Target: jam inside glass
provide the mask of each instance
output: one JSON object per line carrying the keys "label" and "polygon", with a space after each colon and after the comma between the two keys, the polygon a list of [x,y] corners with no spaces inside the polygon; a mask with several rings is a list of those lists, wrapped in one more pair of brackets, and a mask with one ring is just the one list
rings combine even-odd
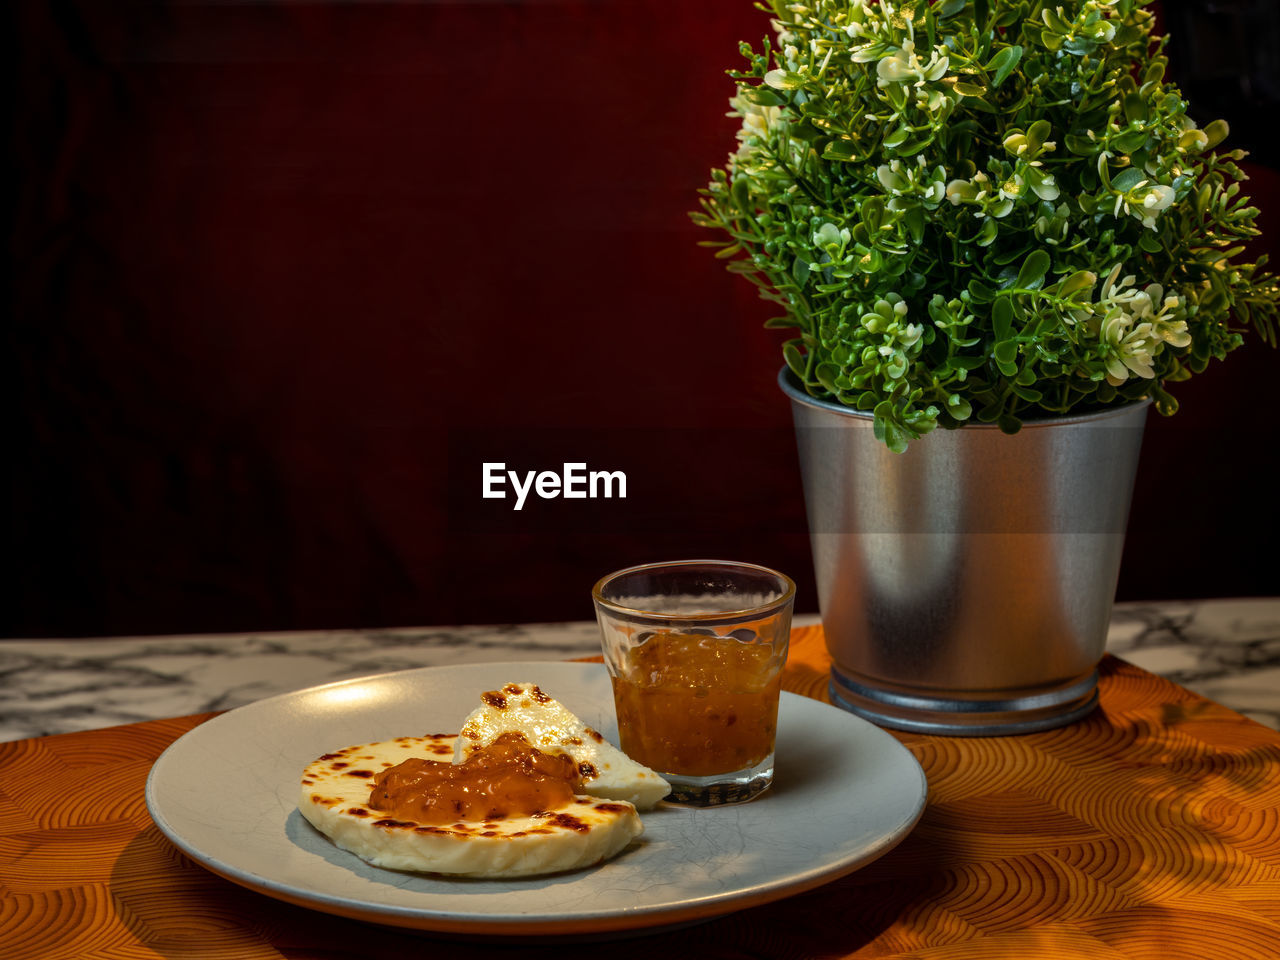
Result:
{"label": "jam inside glass", "polygon": [[612,679],[621,749],[632,758],[660,772],[692,776],[707,776],[752,767],[773,753],[781,674],[775,651],[767,644],[745,643],[734,637],[683,633],[657,633],[625,651],[619,671]]}

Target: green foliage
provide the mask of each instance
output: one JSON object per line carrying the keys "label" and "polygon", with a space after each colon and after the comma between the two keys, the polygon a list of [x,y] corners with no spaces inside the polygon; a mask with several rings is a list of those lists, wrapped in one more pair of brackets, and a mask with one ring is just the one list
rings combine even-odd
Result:
{"label": "green foliage", "polygon": [[776,41],[740,47],[748,66],[729,73],[738,82],[732,110],[742,121],[738,149],[713,176],[692,219],[727,236],[707,244],[785,312],[768,323],[798,333],[783,345],[784,360],[810,393],[874,413],[876,433],[895,451],[939,425],[950,429],[972,418],[1016,432],[1023,418],[1093,410],[1146,396],[1166,415],[1177,407],[1165,384],[1185,379],[1238,346],[1250,323],[1273,347],[1280,289],[1264,262],[1239,262],[1258,212],[1239,191],[1241,151],[1215,152],[1228,130],[1221,120],[1198,130],[1177,88],[1163,79],[1166,63],[1142,0],[811,0],[805,4],[772,0]]}

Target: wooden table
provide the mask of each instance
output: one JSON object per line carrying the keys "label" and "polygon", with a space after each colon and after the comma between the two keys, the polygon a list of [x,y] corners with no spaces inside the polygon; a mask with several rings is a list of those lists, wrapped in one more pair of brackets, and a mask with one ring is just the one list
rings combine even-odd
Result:
{"label": "wooden table", "polygon": [[[1064,729],[1009,738],[959,738],[897,734],[924,766],[930,785],[927,809],[913,834],[882,860],[817,890],[681,930],[588,947],[615,957],[692,956],[702,958],[916,958],[920,960],[1052,960],[1060,958],[1180,960],[1276,960],[1280,955],[1280,734],[1110,656],[1102,664],[1101,707],[1091,717]],[[151,823],[142,798],[150,763],[178,736],[213,715],[208,714],[0,744],[0,956],[5,960],[119,958],[332,958],[513,956],[513,948],[472,941],[463,945],[312,912],[246,890],[207,872],[178,853]],[[786,688],[825,701],[828,663],[820,627],[795,631]],[[562,957],[583,947],[536,943],[520,949],[521,958]]]}

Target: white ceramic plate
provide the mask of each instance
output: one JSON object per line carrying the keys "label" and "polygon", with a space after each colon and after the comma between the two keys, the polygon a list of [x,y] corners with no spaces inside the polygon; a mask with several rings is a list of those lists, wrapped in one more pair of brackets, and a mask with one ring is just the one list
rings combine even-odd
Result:
{"label": "white ceramic plate", "polygon": [[895,738],[860,718],[808,698],[783,693],[780,709],[775,782],[771,790],[748,804],[699,809],[663,805],[643,815],[645,834],[618,857],[598,867],[540,878],[501,881],[455,880],[377,869],[334,846],[295,810],[302,769],[314,758],[339,747],[401,736],[457,731],[482,692],[509,682],[535,682],[616,743],[616,725],[608,677],[603,666],[583,663],[530,662],[424,668],[325,685],[256,702],[225,713],[183,735],[158,758],[147,780],[146,801],[154,822],[177,847],[206,868],[245,887],[304,907],[378,923],[458,934],[601,934],[705,919],[808,890],[852,871],[886,853],[908,833],[922,813],[927,787],[921,766]]}

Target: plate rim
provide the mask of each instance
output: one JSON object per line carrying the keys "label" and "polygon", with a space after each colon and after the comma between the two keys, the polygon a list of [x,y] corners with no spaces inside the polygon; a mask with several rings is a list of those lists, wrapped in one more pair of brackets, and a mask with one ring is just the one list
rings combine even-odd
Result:
{"label": "plate rim", "polygon": [[[381,903],[320,891],[306,890],[231,864],[199,848],[166,818],[156,791],[166,763],[234,715],[241,717],[289,700],[335,688],[396,678],[474,668],[517,670],[525,668],[576,668],[585,674],[606,670],[602,663],[589,661],[521,660],[427,666],[385,671],[312,685],[238,706],[208,719],[180,735],[152,763],[145,783],[145,803],[150,818],[163,835],[188,858],[210,872],[247,889],[308,909],[396,928],[502,939],[511,936],[616,933],[647,928],[658,929],[710,919],[803,893],[853,873],[889,853],[910,834],[922,816],[927,802],[928,780],[917,758],[886,730],[822,700],[783,690],[782,697],[808,708],[832,710],[855,727],[864,728],[898,749],[911,764],[920,781],[914,803],[895,827],[849,860],[807,869],[782,877],[678,902],[587,910],[567,916],[520,913],[465,914],[457,911]],[[296,808],[285,813],[286,821],[298,814]]]}

